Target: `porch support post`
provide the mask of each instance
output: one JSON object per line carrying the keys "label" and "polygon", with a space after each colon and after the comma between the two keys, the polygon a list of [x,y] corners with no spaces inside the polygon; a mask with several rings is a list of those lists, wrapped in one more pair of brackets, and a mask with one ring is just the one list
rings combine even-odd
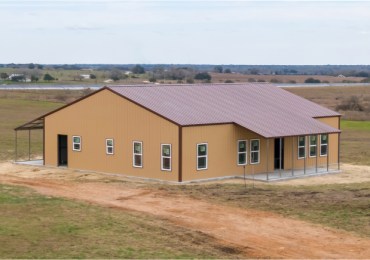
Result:
{"label": "porch support post", "polygon": [[282,161],[282,138],[279,139],[280,144],[279,161],[279,175],[281,179],[281,175]]}
{"label": "porch support post", "polygon": [[307,149],[307,136],[304,136],[305,140],[305,144],[304,149],[305,149],[304,156],[304,174],[306,174],[306,163]]}
{"label": "porch support post", "polygon": [[31,147],[31,131],[29,128],[28,133],[28,146],[29,160],[30,162]]}
{"label": "porch support post", "polygon": [[329,134],[327,134],[327,172],[329,172]]}
{"label": "porch support post", "polygon": [[267,172],[266,170],[267,175],[266,176],[267,180],[269,180],[269,139],[267,139],[266,142],[266,164]]}
{"label": "porch support post", "polygon": [[291,137],[292,139],[291,138],[292,142],[292,161],[291,165],[292,169],[291,168],[292,174],[293,177],[294,175],[294,137]]}
{"label": "porch support post", "polygon": [[340,169],[340,137],[341,133],[338,133],[338,172]]}
{"label": "porch support post", "polygon": [[17,135],[17,130],[15,130],[15,162],[17,162],[17,156],[18,158],[17,154],[18,156],[17,152],[18,154],[17,147],[18,147],[17,142],[17,138],[18,140]]}
{"label": "porch support post", "polygon": [[318,135],[316,135],[316,155],[315,166],[315,170],[317,174],[318,171],[318,164],[319,148]]}

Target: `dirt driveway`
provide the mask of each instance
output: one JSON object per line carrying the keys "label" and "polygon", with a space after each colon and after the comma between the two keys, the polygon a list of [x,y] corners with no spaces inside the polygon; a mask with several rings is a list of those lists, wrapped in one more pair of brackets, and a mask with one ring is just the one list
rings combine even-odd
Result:
{"label": "dirt driveway", "polygon": [[111,182],[115,179],[123,179],[118,176],[110,176],[94,173],[38,167],[14,165],[8,163],[0,164],[0,183],[14,184],[30,187],[42,194],[69,198],[121,209],[141,212],[163,218],[182,227],[198,230],[214,237],[222,244],[237,248],[242,251],[248,256],[270,258],[370,258],[370,239],[362,238],[349,233],[283,217],[273,213],[254,210],[248,210],[225,206],[181,196],[170,195],[163,191],[145,188],[141,182],[129,181]]}

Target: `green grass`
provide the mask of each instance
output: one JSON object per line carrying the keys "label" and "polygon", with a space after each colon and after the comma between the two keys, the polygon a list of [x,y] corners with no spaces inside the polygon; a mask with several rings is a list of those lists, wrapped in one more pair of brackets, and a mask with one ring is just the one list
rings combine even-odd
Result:
{"label": "green grass", "polygon": [[355,121],[341,120],[341,126],[342,130],[357,130],[370,131],[370,121]]}
{"label": "green grass", "polygon": [[341,161],[345,163],[357,164],[362,165],[370,165],[370,121],[350,121],[342,120],[341,123],[342,132],[341,137]]}
{"label": "green grass", "polygon": [[236,254],[229,254],[231,248],[226,248],[217,244],[212,238],[199,232],[187,230],[160,219],[141,214],[115,209],[101,207],[59,198],[42,196],[27,188],[5,185],[0,185],[0,258],[214,258],[241,257]]}
{"label": "green grass", "polygon": [[270,211],[307,221],[353,232],[370,238],[370,214],[369,210],[370,204],[370,182],[365,183],[345,184],[338,184],[307,186],[269,185],[257,184],[254,189],[249,185],[246,190],[244,185],[236,184],[218,184],[183,186],[161,186],[160,189],[193,197],[196,199],[204,199],[212,202],[235,206],[239,208],[253,208],[261,210]]}

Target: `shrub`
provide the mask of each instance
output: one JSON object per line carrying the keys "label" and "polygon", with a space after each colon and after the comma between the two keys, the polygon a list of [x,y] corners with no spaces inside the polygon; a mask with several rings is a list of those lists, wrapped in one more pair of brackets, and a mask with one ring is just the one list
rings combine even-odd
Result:
{"label": "shrub", "polygon": [[202,72],[200,73],[199,73],[195,75],[194,79],[201,80],[206,80],[210,81],[211,79],[211,75],[210,75],[206,72]]}
{"label": "shrub", "polygon": [[227,79],[229,80],[225,80],[224,83],[234,83],[234,81]]}
{"label": "shrub", "polygon": [[342,103],[336,106],[336,110],[339,111],[339,110],[346,111],[364,111],[364,107],[363,106],[360,102],[360,99],[356,96],[351,96],[351,97],[343,101],[342,102]]}
{"label": "shrub", "polygon": [[317,79],[311,78],[307,78],[305,81],[305,83],[321,83],[321,81]]}

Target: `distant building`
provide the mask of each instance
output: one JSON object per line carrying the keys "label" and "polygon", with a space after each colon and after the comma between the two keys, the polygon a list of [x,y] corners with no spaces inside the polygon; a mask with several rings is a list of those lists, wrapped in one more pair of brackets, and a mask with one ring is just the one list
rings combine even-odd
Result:
{"label": "distant building", "polygon": [[90,79],[90,74],[80,74],[80,77],[83,79]]}
{"label": "distant building", "polygon": [[344,78],[347,77],[341,74],[336,77],[340,78]]}

